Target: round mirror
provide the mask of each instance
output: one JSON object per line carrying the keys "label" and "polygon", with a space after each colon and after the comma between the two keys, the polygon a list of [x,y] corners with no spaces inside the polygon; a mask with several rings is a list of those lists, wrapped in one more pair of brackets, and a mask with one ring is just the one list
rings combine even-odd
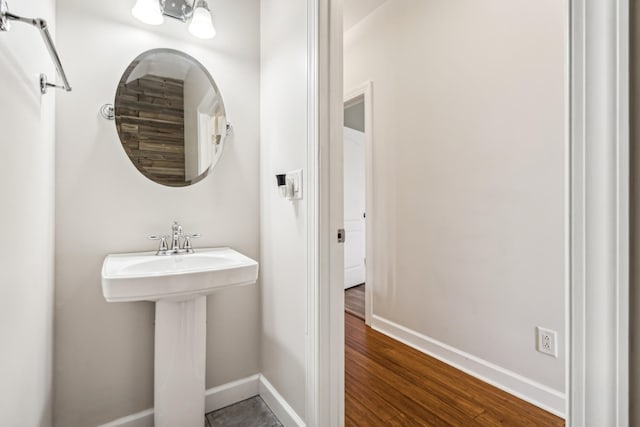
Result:
{"label": "round mirror", "polygon": [[222,154],[227,125],[223,100],[212,77],[197,60],[181,52],[168,49],[154,49],[141,54],[127,67],[118,85],[114,105],[116,127],[124,150],[133,164],[141,173],[154,182],[169,186],[188,186],[203,179],[218,160]]}

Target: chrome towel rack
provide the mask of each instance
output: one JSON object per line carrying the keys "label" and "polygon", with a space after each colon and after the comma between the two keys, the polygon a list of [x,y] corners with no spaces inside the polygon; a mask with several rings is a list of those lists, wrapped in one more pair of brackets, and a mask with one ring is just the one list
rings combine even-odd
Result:
{"label": "chrome towel rack", "polygon": [[63,89],[68,92],[72,90],[63,68],[58,54],[56,50],[51,36],[48,30],[48,24],[44,19],[38,18],[26,18],[15,15],[8,11],[8,5],[6,0],[0,0],[0,31],[10,31],[10,21],[16,21],[28,24],[36,27],[39,31],[60,77],[63,83],[62,86],[48,82],[45,74],[40,74],[40,88],[42,94],[46,94],[49,87]]}

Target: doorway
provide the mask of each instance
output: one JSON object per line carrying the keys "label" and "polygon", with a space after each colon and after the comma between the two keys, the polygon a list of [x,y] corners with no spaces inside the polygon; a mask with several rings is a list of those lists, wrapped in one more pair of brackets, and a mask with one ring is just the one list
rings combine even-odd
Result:
{"label": "doorway", "polygon": [[[375,82],[374,168],[376,212],[366,209],[365,227],[375,223],[373,233],[366,233],[365,246],[373,236],[376,255],[364,257],[374,265],[374,274],[366,274],[367,290],[375,289],[371,328],[362,333],[378,332],[435,358],[563,419],[565,415],[565,353],[566,333],[564,299],[568,191],[563,187],[569,169],[566,132],[567,81],[563,66],[568,50],[564,40],[566,28],[564,5],[555,3],[540,7],[499,1],[499,9],[486,2],[470,2],[460,9],[443,2],[422,2],[397,0],[369,11],[343,33],[343,87],[348,91],[365,79]],[[347,387],[353,385],[353,365],[375,357],[381,367],[392,363],[359,347],[346,360]],[[538,329],[548,329],[560,351],[545,355],[532,344]],[[349,129],[351,117],[343,111],[357,106],[359,96],[351,91],[342,100],[343,119]],[[338,166],[346,183],[351,172],[347,146],[339,150],[344,157]],[[349,232],[345,233],[343,279],[349,285]],[[536,46],[516,62],[512,47],[520,45]],[[509,43],[488,45],[483,42],[499,34],[510,34]],[[406,376],[416,372],[398,359],[392,364]],[[354,201],[347,185],[338,197],[345,203]],[[453,412],[468,421],[480,414],[467,414],[458,405]],[[439,393],[437,387],[430,387],[431,395],[419,399],[420,406]],[[343,228],[348,229],[352,220],[343,205]],[[354,331],[346,328],[347,346],[353,344]],[[495,406],[488,402],[474,402],[484,411]],[[545,216],[533,214],[545,205]],[[351,418],[353,409],[347,405],[347,418]],[[474,55],[482,49],[488,56]]]}
{"label": "doorway", "polygon": [[372,302],[371,293],[373,276],[372,272],[373,248],[372,232],[373,224],[371,215],[373,210],[372,129],[372,82],[366,82],[347,93],[344,99],[344,124],[343,135],[344,225],[345,231],[344,254],[344,272],[345,310],[365,321],[367,325],[371,325]]}
{"label": "doorway", "polygon": [[[565,339],[563,344],[567,381],[565,413],[571,426],[587,425],[585,420],[597,419],[608,425],[627,426],[628,395],[627,391],[626,347],[628,282],[626,276],[628,255],[626,229],[628,215],[625,207],[628,200],[626,174],[628,139],[625,129],[627,82],[626,68],[628,3],[622,2],[569,1],[564,4],[565,40],[570,48],[565,51],[566,135],[564,142],[567,164],[565,184],[566,225],[565,282]],[[344,425],[344,382],[342,364],[344,349],[341,318],[344,274],[342,245],[336,240],[336,230],[342,227],[342,193],[342,132],[343,100],[342,37],[343,3],[318,1],[319,10],[310,17],[318,22],[318,32],[312,40],[317,48],[310,57],[311,64],[320,63],[319,71],[312,82],[318,90],[317,121],[320,130],[317,139],[310,140],[319,155],[317,181],[319,206],[318,237],[309,248],[318,248],[317,264],[319,269],[311,290],[318,292],[317,305],[309,304],[319,320],[312,325],[313,338],[331,346],[314,346],[318,358],[309,363],[314,388],[309,400],[314,419],[322,420],[317,425]],[[386,94],[376,76],[376,99]],[[385,271],[380,280],[394,278],[393,271]],[[391,63],[392,59],[381,54],[378,44],[375,53]],[[376,113],[379,125],[388,115]],[[383,239],[379,247],[386,251],[388,242]],[[451,126],[454,131],[466,130],[460,126]],[[394,122],[393,130],[404,129]],[[399,51],[404,44],[393,44]],[[470,34],[467,28],[458,34]],[[440,75],[448,76],[448,67]],[[601,39],[603,43],[587,43]],[[387,158],[377,152],[377,158]],[[586,401],[597,402],[586,406]]]}

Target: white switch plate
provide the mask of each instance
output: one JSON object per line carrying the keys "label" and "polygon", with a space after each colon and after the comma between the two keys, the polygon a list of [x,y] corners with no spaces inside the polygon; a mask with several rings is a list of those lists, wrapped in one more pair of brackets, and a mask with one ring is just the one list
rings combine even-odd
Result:
{"label": "white switch plate", "polygon": [[290,200],[299,200],[303,198],[303,192],[302,169],[293,171],[286,173],[286,180],[288,185],[291,185],[292,189]]}
{"label": "white switch plate", "polygon": [[556,357],[558,356],[557,351],[557,335],[556,331],[555,331],[540,327],[536,327],[537,337],[537,351],[546,354]]}

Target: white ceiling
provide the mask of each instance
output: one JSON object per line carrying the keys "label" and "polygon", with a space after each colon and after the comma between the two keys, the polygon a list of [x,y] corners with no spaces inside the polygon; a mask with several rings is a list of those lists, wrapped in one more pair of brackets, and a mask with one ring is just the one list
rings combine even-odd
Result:
{"label": "white ceiling", "polygon": [[344,31],[348,30],[388,0],[345,0],[344,5]]}

